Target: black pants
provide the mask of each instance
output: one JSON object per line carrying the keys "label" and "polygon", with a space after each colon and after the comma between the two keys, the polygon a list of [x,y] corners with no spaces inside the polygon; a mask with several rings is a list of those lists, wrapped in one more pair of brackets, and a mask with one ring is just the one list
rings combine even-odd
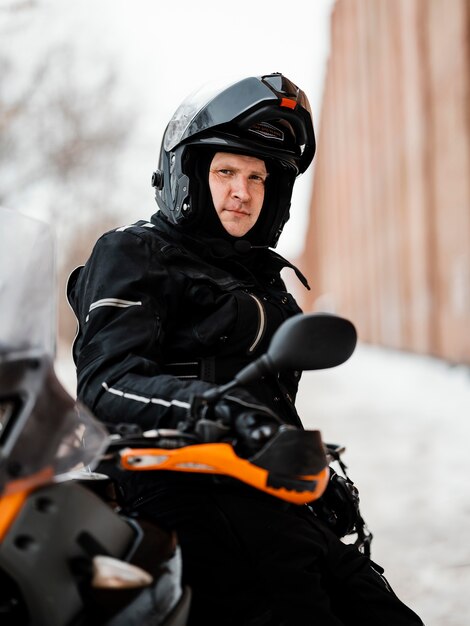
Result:
{"label": "black pants", "polygon": [[344,545],[305,508],[288,504],[250,489],[218,486],[208,489],[178,489],[162,492],[141,507],[140,511],[162,525],[176,530],[183,554],[184,581],[194,590],[190,625],[195,626],[218,625],[249,626],[422,626],[420,618],[399,600],[380,573],[380,569],[352,546]]}

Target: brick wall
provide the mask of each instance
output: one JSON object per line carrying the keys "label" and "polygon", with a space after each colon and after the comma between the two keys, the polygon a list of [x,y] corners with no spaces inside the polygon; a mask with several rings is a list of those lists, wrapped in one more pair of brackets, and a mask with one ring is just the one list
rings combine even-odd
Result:
{"label": "brick wall", "polygon": [[337,0],[332,17],[332,52],[329,60],[319,134],[309,224],[301,266],[311,279],[312,290],[303,303],[306,310],[330,310],[349,317],[356,323],[362,341],[435,355],[457,362],[470,362],[470,89],[470,2],[460,0]]}

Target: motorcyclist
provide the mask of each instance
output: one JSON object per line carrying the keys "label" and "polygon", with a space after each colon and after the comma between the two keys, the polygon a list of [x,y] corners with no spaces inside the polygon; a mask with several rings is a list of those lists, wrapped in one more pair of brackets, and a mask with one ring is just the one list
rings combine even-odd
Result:
{"label": "motorcyclist", "polygon": [[[304,92],[281,74],[270,74],[203,89],[185,100],[169,122],[163,138],[159,166],[152,179],[159,211],[149,220],[111,230],[99,239],[87,264],[73,273],[68,286],[69,300],[77,316],[80,328],[72,352],[77,366],[79,398],[109,427],[125,422],[144,429],[183,427],[189,414],[198,421],[197,400],[204,391],[231,380],[240,369],[265,351],[281,322],[301,311],[280,277],[282,268],[292,268],[306,288],[307,280],[294,266],[273,251],[289,215],[291,196],[296,177],[309,167],[315,152],[315,139],[309,104]],[[395,597],[377,567],[352,546],[345,546],[305,508],[283,502],[230,479],[204,475],[156,472],[118,476],[123,502],[177,532],[183,553],[184,579],[193,588],[192,624],[343,624],[382,625],[421,624],[421,620]],[[300,372],[290,371],[267,377],[249,388],[232,390],[203,414],[235,429],[239,454],[252,454],[284,423],[303,428],[294,406]]]}

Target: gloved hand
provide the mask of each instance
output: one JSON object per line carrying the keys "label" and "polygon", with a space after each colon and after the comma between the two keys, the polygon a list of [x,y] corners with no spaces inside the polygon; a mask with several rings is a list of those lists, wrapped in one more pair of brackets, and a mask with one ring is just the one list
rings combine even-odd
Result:
{"label": "gloved hand", "polygon": [[234,427],[237,438],[237,451],[243,456],[251,456],[260,450],[278,431],[281,425],[281,421],[276,417],[271,414],[246,412],[241,414],[236,417]]}
{"label": "gloved hand", "polygon": [[227,392],[222,398],[213,403],[206,404],[199,398],[193,398],[192,405],[192,413],[194,421],[194,430],[204,442],[218,441],[228,438],[235,439],[236,450],[246,456],[252,455],[264,445],[268,439],[274,435],[283,422],[267,407],[262,404],[247,391],[239,386]]}

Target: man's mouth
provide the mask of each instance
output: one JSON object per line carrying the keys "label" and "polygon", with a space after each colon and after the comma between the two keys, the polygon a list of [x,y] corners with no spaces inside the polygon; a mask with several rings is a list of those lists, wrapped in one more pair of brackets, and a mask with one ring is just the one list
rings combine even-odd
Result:
{"label": "man's mouth", "polygon": [[231,213],[236,213],[234,214],[248,216],[250,215],[249,212],[243,209],[233,208],[226,208],[225,210]]}

